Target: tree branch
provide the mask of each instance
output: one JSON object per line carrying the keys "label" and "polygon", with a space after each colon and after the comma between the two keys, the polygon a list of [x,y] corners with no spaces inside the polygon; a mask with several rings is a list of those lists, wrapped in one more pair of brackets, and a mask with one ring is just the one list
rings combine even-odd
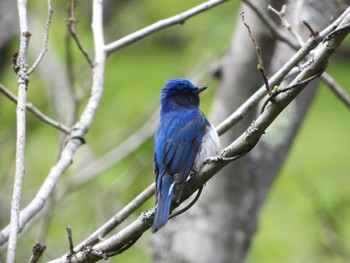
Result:
{"label": "tree branch", "polygon": [[[70,132],[70,128],[67,126],[59,122],[52,119],[46,115],[38,109],[31,103],[26,103],[26,110],[27,110],[33,114],[38,118],[49,125],[67,134],[71,133]],[[0,85],[0,92],[2,93],[8,98],[12,101],[17,104],[17,97],[13,94],[1,84]]]}
{"label": "tree branch", "polygon": [[16,167],[13,192],[11,206],[11,220],[9,230],[9,243],[7,253],[7,263],[15,263],[17,242],[19,229],[20,212],[20,208],[25,165],[26,121],[26,103],[28,82],[27,65],[27,59],[26,59],[30,36],[31,35],[28,28],[27,13],[27,0],[18,0],[17,5],[19,17],[20,31],[20,47],[16,61],[18,72],[18,99],[16,111],[17,128],[16,145]]}
{"label": "tree branch", "polygon": [[[34,199],[21,211],[19,225],[18,231],[22,231],[25,226],[43,207],[52,193],[59,178],[68,168],[71,165],[73,156],[77,149],[82,145],[84,141],[83,137],[91,125],[101,99],[103,91],[104,79],[104,72],[106,55],[104,51],[103,20],[102,22],[102,0],[94,0],[93,5],[93,16],[92,27],[95,49],[95,57],[92,80],[92,86],[91,95],[85,109],[80,117],[80,120],[74,125],[70,134],[62,150],[59,160],[51,169],[43,184]],[[0,245],[4,244],[9,239],[10,225],[0,231]]]}
{"label": "tree branch", "polygon": [[322,81],[326,84],[335,95],[349,108],[350,108],[350,97],[338,84],[327,72],[324,72],[321,76]]}
{"label": "tree branch", "polygon": [[95,178],[95,177],[103,172],[132,153],[138,148],[147,140],[153,135],[156,127],[156,121],[158,118],[158,114],[153,114],[142,126],[142,127],[132,134],[127,138],[119,145],[110,151],[100,158],[91,162],[86,165],[73,176],[69,178],[67,184],[66,184],[68,188],[65,192],[81,186],[89,182]]}
{"label": "tree branch", "polygon": [[48,12],[47,21],[44,30],[44,37],[42,49],[38,57],[32,66],[28,71],[27,74],[29,75],[34,72],[37,67],[40,63],[48,49],[49,34],[50,26],[52,18],[53,12],[52,7],[51,0],[48,0]]}
{"label": "tree branch", "polygon": [[81,43],[76,30],[76,24],[75,26],[76,20],[76,1],[74,0],[71,1],[70,10],[70,16],[67,22],[67,26],[71,35],[73,38],[78,48],[82,53],[86,59],[89,64],[92,69],[94,65],[94,64],[89,54],[83,46],[82,43]]}
{"label": "tree branch", "polygon": [[128,45],[146,37],[147,36],[153,33],[168,27],[178,24],[182,24],[188,19],[198,14],[208,10],[216,6],[228,1],[229,0],[210,0],[179,14],[163,20],[161,20],[155,23],[135,32],[124,37],[105,46],[105,52],[110,53],[120,48]]}
{"label": "tree branch", "polygon": [[288,42],[292,45],[294,49],[298,49],[300,46],[297,42],[293,41],[281,30],[279,28],[265,12],[253,2],[249,0],[243,0],[243,2],[249,6],[265,24],[272,34],[278,39],[284,42]]}
{"label": "tree branch", "polygon": [[[269,6],[269,9],[279,17],[283,25],[288,31],[292,33],[297,40],[297,44],[289,38],[284,35],[281,31],[267,15],[252,2],[248,0],[243,0],[258,16],[262,21],[277,38],[281,41],[285,43],[295,50],[299,49],[303,43],[301,36],[295,33],[286,20],[284,14],[284,8],[282,8],[281,12],[278,11]],[[350,107],[350,97],[336,82],[326,71],[320,76],[323,81],[333,92],[347,107]],[[303,22],[310,32],[313,37],[316,37],[317,35],[311,27],[305,20]],[[343,13],[337,20],[338,22],[345,16],[350,12],[350,8],[347,8]],[[333,26],[337,26],[336,22]]]}
{"label": "tree branch", "polygon": [[80,251],[83,247],[90,246],[94,245],[99,242],[109,233],[116,227],[119,225],[128,217],[133,213],[143,204],[150,198],[154,195],[155,191],[155,184],[153,183],[149,186],[142,192],[130,202],[121,210],[91,235],[74,248],[75,251]]}

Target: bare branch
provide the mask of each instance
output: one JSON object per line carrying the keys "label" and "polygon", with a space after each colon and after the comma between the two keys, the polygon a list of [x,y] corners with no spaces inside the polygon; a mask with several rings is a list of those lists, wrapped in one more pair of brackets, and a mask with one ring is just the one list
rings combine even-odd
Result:
{"label": "bare branch", "polygon": [[[322,40],[322,37],[312,37],[297,51],[289,61],[286,62],[269,80],[269,86],[274,87],[280,84],[280,83],[295,66],[301,61],[306,58],[310,51],[316,47]],[[217,130],[220,135],[224,133],[242,119],[267,93],[265,86],[263,86],[258,90],[239,107],[236,111],[220,124],[217,126]],[[325,36],[331,31],[331,27],[327,27],[320,35]]]}
{"label": "bare branch", "polygon": [[311,37],[312,36],[315,36],[319,33],[315,31],[314,31],[312,27],[311,26],[307,21],[304,20],[302,21],[303,23],[307,28],[310,32]]}
{"label": "bare branch", "polygon": [[[103,91],[104,79],[104,74],[106,55],[104,51],[103,20],[102,22],[102,0],[94,0],[93,5],[93,16],[92,27],[95,49],[95,58],[93,71],[91,95],[85,109],[80,117],[80,119],[74,126],[62,150],[59,160],[51,169],[43,184],[34,199],[21,211],[18,230],[22,231],[25,226],[44,206],[52,193],[59,178],[67,169],[71,165],[73,156],[79,147],[83,144],[84,140],[83,137],[91,125],[97,110],[99,106]],[[0,231],[0,246],[8,240],[10,231],[10,225]],[[22,111],[25,111],[24,106]]]}
{"label": "bare branch", "polygon": [[[261,10],[257,7],[249,0],[244,0],[245,4],[246,2],[260,18],[265,24],[274,34],[279,40],[285,43],[294,49],[298,49],[302,44],[296,44],[292,41],[284,36],[280,31],[274,24],[272,20]],[[344,104],[348,107],[350,107],[350,97],[335,81],[326,71],[321,76],[321,78]],[[343,13],[333,24],[333,29],[337,27],[339,23],[344,17],[350,13],[350,8],[347,8]],[[308,28],[310,32],[312,37],[316,38],[319,32],[315,32],[307,22],[303,21],[304,25]],[[271,7],[268,8],[279,16],[281,20],[283,20],[286,25],[286,23],[289,25],[285,20],[284,15],[281,17],[280,13]],[[321,37],[326,39],[330,36],[324,32]],[[347,30],[348,25],[345,25],[340,31]],[[297,35],[291,28],[290,29],[293,35]],[[334,31],[339,32],[340,29]],[[300,40],[301,38],[299,35],[298,39]]]}
{"label": "bare branch", "polygon": [[[69,253],[71,256],[74,255],[74,247],[73,243],[72,230],[68,225],[66,228],[67,234],[69,245]],[[70,258],[69,256],[68,258]]]}
{"label": "bare branch", "polygon": [[268,6],[268,10],[272,11],[272,12],[278,16],[281,21],[283,27],[287,29],[295,38],[299,44],[301,46],[304,42],[300,35],[295,33],[293,29],[288,22],[285,17],[286,4],[285,6],[284,4],[281,10],[282,11],[278,11],[271,6]]}
{"label": "bare branch", "polygon": [[[52,119],[43,113],[38,109],[31,103],[26,103],[26,109],[37,117],[44,122],[57,129],[67,134],[71,133],[70,132],[70,128],[67,126],[59,122]],[[17,104],[17,97],[13,94],[1,84],[0,85],[0,92],[2,93],[8,98],[12,101]]]}
{"label": "bare branch", "polygon": [[20,31],[20,48],[18,54],[16,63],[18,67],[18,99],[16,111],[17,130],[16,139],[16,167],[13,192],[11,206],[11,218],[9,230],[9,242],[6,263],[15,263],[17,242],[19,229],[21,199],[23,182],[24,178],[25,160],[26,129],[26,109],[25,111],[26,104],[28,83],[27,64],[27,53],[29,41],[31,35],[28,28],[27,13],[27,0],[18,0],[17,5],[19,17]]}
{"label": "bare branch", "polygon": [[288,37],[284,31],[280,30],[278,26],[272,20],[267,14],[266,12],[265,12],[253,2],[249,0],[243,0],[243,2],[249,6],[256,14],[265,24],[270,31],[275,37],[284,42],[290,42],[294,49],[298,49],[300,47],[298,43],[294,41],[293,41]]}
{"label": "bare branch", "polygon": [[244,12],[242,12],[241,15],[242,21],[245,26],[247,29],[249,36],[253,43],[256,50],[258,61],[258,69],[261,74],[265,84],[265,88],[269,94],[271,90],[269,85],[268,78],[265,73],[264,65],[263,61],[261,48],[260,48],[258,44],[254,38],[249,26],[245,21],[244,14]]}
{"label": "bare branch", "polygon": [[154,134],[156,126],[156,121],[158,118],[158,113],[151,116],[142,126],[142,127],[132,134],[127,138],[118,146],[110,151],[100,158],[90,163],[77,172],[74,176],[68,179],[67,185],[69,190],[79,187],[89,182],[116,163],[120,161],[132,153]]}
{"label": "bare branch", "polygon": [[48,0],[48,14],[46,24],[44,30],[44,37],[43,46],[41,51],[38,57],[32,66],[28,71],[27,74],[29,75],[34,72],[37,67],[40,63],[48,49],[49,34],[50,26],[52,18],[53,12],[52,7],[51,0]]}
{"label": "bare branch", "polygon": [[188,19],[198,14],[208,10],[216,6],[228,1],[229,0],[210,0],[199,5],[184,12],[166,19],[157,22],[144,28],[126,36],[105,46],[105,52],[110,53],[122,47],[126,46],[143,38],[153,33],[161,30],[168,27],[178,24],[182,24]]}
{"label": "bare branch", "polygon": [[350,97],[338,84],[330,75],[325,72],[321,75],[321,77],[322,81],[326,84],[335,95],[349,108],[350,108]]}
{"label": "bare branch", "polygon": [[82,53],[86,59],[89,64],[92,69],[94,65],[94,63],[92,59],[87,51],[83,46],[82,43],[81,43],[76,30],[76,24],[75,26],[76,20],[76,0],[72,0],[71,2],[70,9],[70,16],[67,22],[66,23],[70,33],[74,40],[78,48]]}
{"label": "bare branch", "polygon": [[155,194],[155,184],[153,183],[149,186],[142,192],[130,202],[121,210],[114,216],[97,230],[77,246],[75,247],[75,251],[82,251],[83,247],[90,246],[94,245],[99,242],[109,233],[129,216],[133,213],[143,204],[151,197]]}

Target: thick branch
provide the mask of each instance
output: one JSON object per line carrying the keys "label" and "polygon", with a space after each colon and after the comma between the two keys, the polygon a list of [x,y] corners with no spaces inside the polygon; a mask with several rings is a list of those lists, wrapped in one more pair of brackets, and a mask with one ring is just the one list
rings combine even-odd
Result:
{"label": "thick branch", "polygon": [[17,3],[19,17],[20,31],[20,47],[16,63],[18,71],[18,99],[16,111],[17,128],[16,143],[16,167],[14,185],[11,206],[11,220],[9,228],[9,243],[7,253],[7,263],[14,263],[16,254],[17,241],[19,229],[20,211],[20,207],[25,163],[25,152],[26,120],[26,104],[28,81],[27,66],[27,62],[26,58],[30,35],[28,27],[27,14],[27,0],[18,0]]}

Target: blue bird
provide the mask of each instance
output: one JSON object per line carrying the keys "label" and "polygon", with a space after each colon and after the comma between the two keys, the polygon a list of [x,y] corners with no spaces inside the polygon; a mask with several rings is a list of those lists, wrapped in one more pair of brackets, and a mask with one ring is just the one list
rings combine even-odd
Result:
{"label": "blue bird", "polygon": [[206,118],[199,108],[200,101],[199,94],[207,88],[205,87],[197,87],[189,81],[184,79],[171,79],[166,83],[161,92],[161,100],[160,118],[154,141],[154,171],[156,187],[156,209],[155,216],[152,227],[153,234],[167,223],[169,217],[171,204],[173,198],[176,202],[180,201],[183,189],[186,181],[191,171],[198,171],[203,164],[205,159],[215,155],[220,150],[220,141],[217,133],[213,126]]}

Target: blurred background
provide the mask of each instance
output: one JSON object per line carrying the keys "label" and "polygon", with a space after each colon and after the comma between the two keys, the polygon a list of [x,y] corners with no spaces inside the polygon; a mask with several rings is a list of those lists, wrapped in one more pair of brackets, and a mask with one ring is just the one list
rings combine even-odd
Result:
{"label": "blurred background", "polygon": [[[210,88],[202,95],[201,108],[208,115],[217,87],[217,81],[213,76],[213,69],[229,47],[239,11],[239,1],[230,1],[190,19],[184,23],[161,31],[109,55],[106,67],[104,96],[92,126],[86,136],[86,143],[75,155],[73,164],[60,180],[52,199],[39,217],[33,220],[20,236],[17,262],[26,262],[36,241],[46,244],[47,248],[43,256],[43,262],[61,256],[68,251],[66,225],[73,229],[73,240],[76,245],[117,212],[153,181],[152,157],[153,149],[152,132],[155,128],[161,88],[168,79],[176,77],[188,78],[198,85],[205,85]],[[281,172],[274,183],[262,211],[256,234],[246,261],[250,263],[287,262],[346,262],[350,255],[350,111],[321,83],[311,108],[306,117]],[[54,1],[53,6],[54,13],[50,31],[49,49],[37,71],[31,75],[28,91],[28,100],[47,115],[69,125],[73,123],[86,104],[91,83],[91,69],[69,34],[66,23],[69,17],[69,1]],[[198,0],[178,1],[110,1],[105,1],[105,41],[109,43],[152,23],[184,11],[203,2]],[[22,200],[23,207],[34,197],[50,169],[57,159],[63,140],[63,134],[27,113],[27,130],[26,169]],[[0,229],[9,223],[10,204],[15,166],[15,139],[16,133],[15,104],[0,93]],[[17,94],[17,78],[11,67],[11,55],[19,46],[17,9],[14,1],[2,0],[0,6],[0,82],[13,93]],[[87,164],[104,156],[141,128],[148,123],[142,136],[146,139],[139,147],[102,172],[86,179],[81,171]],[[33,62],[40,51],[47,12],[47,3],[43,1],[29,1],[29,27],[32,34],[29,50],[29,65]],[[350,41],[347,40],[333,58],[327,70],[346,91],[350,94],[349,73]],[[93,57],[93,46],[91,30],[91,1],[77,1],[77,31],[82,44]],[[151,251],[151,233],[146,233],[133,247],[117,257],[109,259],[108,262],[152,262]],[[154,203],[153,197],[116,230],[138,217],[141,212],[152,207]],[[0,248],[0,262],[6,259],[6,248]]]}

